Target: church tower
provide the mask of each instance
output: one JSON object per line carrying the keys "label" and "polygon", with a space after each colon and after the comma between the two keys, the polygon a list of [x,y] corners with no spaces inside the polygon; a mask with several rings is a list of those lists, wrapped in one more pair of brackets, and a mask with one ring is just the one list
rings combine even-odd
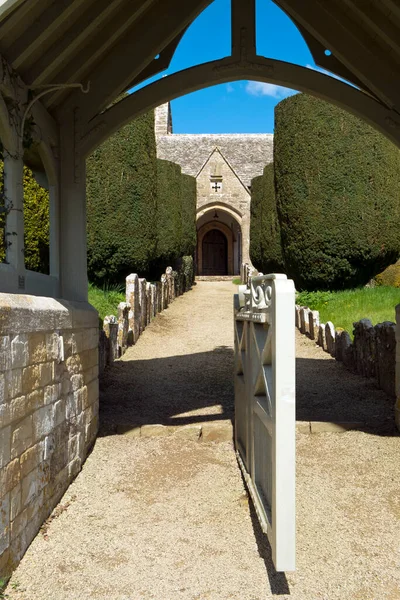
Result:
{"label": "church tower", "polygon": [[171,107],[170,102],[168,102],[159,106],[155,110],[155,133],[156,137],[166,135],[173,134]]}

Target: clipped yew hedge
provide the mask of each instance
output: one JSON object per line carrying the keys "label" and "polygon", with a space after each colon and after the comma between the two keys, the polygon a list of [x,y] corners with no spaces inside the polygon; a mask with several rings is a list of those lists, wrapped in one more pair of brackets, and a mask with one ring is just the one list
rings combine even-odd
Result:
{"label": "clipped yew hedge", "polygon": [[157,259],[162,263],[173,263],[181,256],[182,240],[182,187],[181,183],[182,177],[180,166],[169,161],[157,159]]}
{"label": "clipped yew hedge", "polygon": [[281,236],[276,204],[274,184],[274,167],[272,163],[264,168],[263,175],[253,179],[251,183],[251,208],[250,231],[250,255],[252,263],[263,273],[281,272],[284,271],[284,264],[281,243]]}
{"label": "clipped yew hedge", "polygon": [[148,278],[158,278],[168,265],[174,266],[176,260],[184,254],[193,255],[196,243],[195,211],[196,207],[196,184],[194,178],[181,174],[181,168],[174,163],[157,159],[154,129],[154,113],[150,112],[126,126],[103,143],[87,160],[87,210],[88,274],[91,281],[102,284],[106,282],[119,283],[132,271]]}
{"label": "clipped yew hedge", "polygon": [[87,223],[88,271],[89,279],[95,282],[120,282],[132,271],[147,274],[156,254],[157,232],[156,224],[157,192],[157,165],[154,129],[154,113],[150,112],[127,125],[103,143],[87,160]]}
{"label": "clipped yew hedge", "polygon": [[183,256],[193,256],[195,251],[197,239],[196,222],[196,179],[193,177],[186,174],[182,174],[181,179],[181,191],[182,213],[182,231],[181,254]]}
{"label": "clipped yew hedge", "polygon": [[339,289],[363,284],[396,260],[400,253],[400,157],[399,150],[388,140],[362,121],[334,106],[304,94],[298,94],[279,103],[275,110],[274,160],[275,168],[275,188],[286,269],[299,288],[312,289]]}

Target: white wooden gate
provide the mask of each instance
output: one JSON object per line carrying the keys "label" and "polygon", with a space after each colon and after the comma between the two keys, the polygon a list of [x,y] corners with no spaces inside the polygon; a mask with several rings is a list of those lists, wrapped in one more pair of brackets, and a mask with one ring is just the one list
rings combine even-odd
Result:
{"label": "white wooden gate", "polygon": [[251,277],[248,286],[239,286],[239,295],[235,296],[234,310],[235,328],[235,440],[238,459],[261,525],[271,544],[273,561],[277,571],[291,571],[295,569],[295,325],[295,294],[293,281],[287,279],[286,275],[274,274]]}

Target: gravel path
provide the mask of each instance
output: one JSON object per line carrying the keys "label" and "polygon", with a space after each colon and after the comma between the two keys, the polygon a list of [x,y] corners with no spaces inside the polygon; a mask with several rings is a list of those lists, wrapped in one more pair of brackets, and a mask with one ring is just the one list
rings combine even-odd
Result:
{"label": "gravel path", "polygon": [[[200,283],[189,293],[180,298],[151,325],[133,348],[109,371],[102,394],[102,433],[82,470],[66,494],[47,527],[34,540],[8,586],[7,595],[12,600],[148,600],[266,600],[278,595],[287,600],[363,600],[400,599],[400,507],[398,459],[400,440],[390,427],[391,401],[364,380],[346,372],[306,338],[298,338],[298,411],[301,419],[349,420],[353,413],[340,414],[350,406],[364,411],[361,420],[367,424],[364,431],[297,436],[297,572],[277,575],[272,568],[269,547],[248,504],[231,443],[199,442],[182,438],[180,431],[168,437],[136,438],[129,434],[137,424],[159,423],[180,425],[229,420],[232,416],[232,283]],[[129,435],[112,435],[123,428]]]}

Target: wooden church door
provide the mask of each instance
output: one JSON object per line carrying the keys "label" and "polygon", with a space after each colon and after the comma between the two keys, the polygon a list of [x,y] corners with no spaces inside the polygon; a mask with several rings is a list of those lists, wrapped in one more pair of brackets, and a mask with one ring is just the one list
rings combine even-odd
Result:
{"label": "wooden church door", "polygon": [[202,267],[203,275],[227,275],[227,240],[225,235],[220,231],[216,229],[211,229],[204,237],[202,243]]}

